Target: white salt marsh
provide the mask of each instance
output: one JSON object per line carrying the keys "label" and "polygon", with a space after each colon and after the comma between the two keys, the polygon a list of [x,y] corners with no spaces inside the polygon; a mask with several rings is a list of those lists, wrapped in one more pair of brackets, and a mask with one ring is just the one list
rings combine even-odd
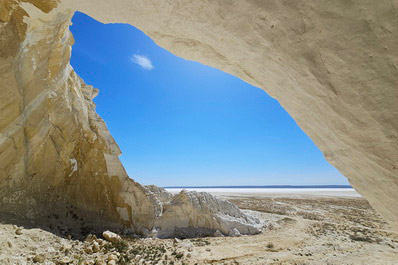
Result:
{"label": "white salt marsh", "polygon": [[[224,196],[249,196],[260,197],[264,196],[266,197],[283,196],[287,197],[306,196],[317,196],[340,197],[361,197],[361,195],[351,188],[186,188],[185,190],[191,191],[204,192],[209,193],[213,195]],[[166,188],[167,191],[176,194],[180,192],[184,188]]]}

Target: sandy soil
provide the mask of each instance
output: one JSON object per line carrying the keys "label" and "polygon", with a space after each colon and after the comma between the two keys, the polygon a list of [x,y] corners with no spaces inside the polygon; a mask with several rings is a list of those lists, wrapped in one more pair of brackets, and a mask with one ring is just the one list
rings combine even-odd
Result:
{"label": "sandy soil", "polygon": [[270,194],[266,196],[237,196],[229,194],[223,196],[264,221],[263,233],[253,236],[200,238],[196,239],[135,239],[127,236],[117,244],[90,237],[84,242],[61,237],[41,229],[18,227],[9,223],[0,224],[0,264],[30,264],[38,260],[46,264],[281,264],[356,264],[383,265],[398,264],[398,234],[391,232],[389,227],[369,205],[365,199],[354,197],[336,197],[296,195],[288,197],[277,194]]}

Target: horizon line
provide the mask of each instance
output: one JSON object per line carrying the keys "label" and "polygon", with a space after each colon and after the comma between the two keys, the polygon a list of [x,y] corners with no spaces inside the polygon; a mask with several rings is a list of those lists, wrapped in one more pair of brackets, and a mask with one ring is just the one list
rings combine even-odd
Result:
{"label": "horizon line", "polygon": [[180,188],[184,189],[197,188],[352,188],[352,186],[350,185],[240,185],[230,186],[223,185],[219,186],[167,186],[161,187],[166,189],[169,188]]}

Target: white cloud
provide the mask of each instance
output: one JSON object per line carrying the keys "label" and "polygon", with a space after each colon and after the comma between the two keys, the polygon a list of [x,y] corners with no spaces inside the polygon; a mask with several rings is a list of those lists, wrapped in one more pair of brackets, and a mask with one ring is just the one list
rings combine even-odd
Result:
{"label": "white cloud", "polygon": [[150,70],[154,69],[154,65],[153,67],[151,60],[145,56],[136,54],[134,54],[131,58],[132,62],[136,63],[138,65],[142,68],[146,70]]}

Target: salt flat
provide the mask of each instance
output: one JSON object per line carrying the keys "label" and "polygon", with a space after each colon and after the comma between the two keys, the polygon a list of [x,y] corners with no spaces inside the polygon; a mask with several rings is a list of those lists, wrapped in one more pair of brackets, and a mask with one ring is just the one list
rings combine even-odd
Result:
{"label": "salt flat", "polygon": [[[361,195],[351,188],[187,188],[186,190],[192,191],[203,192],[207,192],[217,196],[243,196],[266,197],[276,197],[280,196],[284,197],[286,196],[290,197],[292,196],[296,197],[309,196],[316,196],[349,197],[361,197]],[[175,194],[180,192],[184,188],[166,188],[167,191]]]}

